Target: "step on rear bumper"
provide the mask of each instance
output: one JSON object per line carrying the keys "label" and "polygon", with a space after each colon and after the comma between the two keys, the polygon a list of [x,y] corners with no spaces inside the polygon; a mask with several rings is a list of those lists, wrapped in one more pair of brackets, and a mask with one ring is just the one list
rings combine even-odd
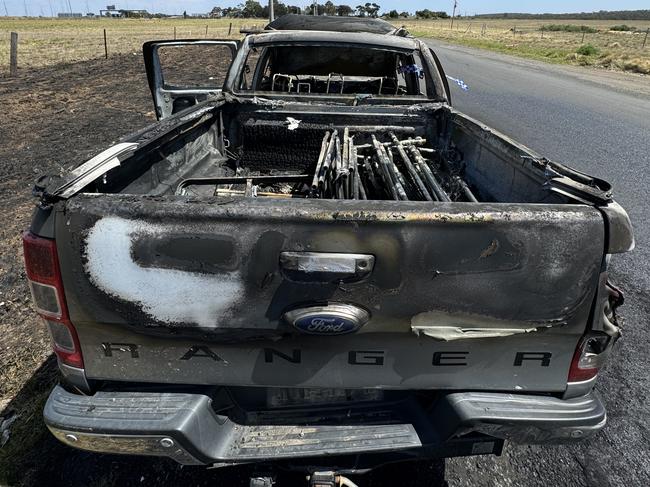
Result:
{"label": "step on rear bumper", "polygon": [[[512,439],[529,443],[550,443],[583,438],[599,430],[605,424],[605,411],[596,393],[569,400],[527,395],[480,393],[453,393],[443,396],[432,412],[417,412],[413,423],[324,425],[295,424],[239,424],[213,412],[210,398],[203,394],[169,393],[99,392],[92,396],[77,395],[57,386],[52,392],[45,406],[44,415],[47,426],[58,439],[71,446],[96,452],[162,456],[169,457],[182,464],[237,463],[328,456],[338,456],[392,452],[435,452],[437,456],[500,453],[501,443],[493,438]],[[489,435],[459,448],[456,437],[473,432]]]}

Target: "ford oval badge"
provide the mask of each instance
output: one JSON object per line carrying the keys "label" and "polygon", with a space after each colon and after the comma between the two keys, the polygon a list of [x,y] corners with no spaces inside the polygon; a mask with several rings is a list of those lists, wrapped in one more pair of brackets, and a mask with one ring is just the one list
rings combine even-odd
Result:
{"label": "ford oval badge", "polygon": [[369,313],[364,309],[353,305],[340,303],[332,303],[332,304],[294,309],[284,314],[284,319],[291,324],[297,329],[307,334],[322,335],[340,335],[355,332],[368,322],[369,318]]}

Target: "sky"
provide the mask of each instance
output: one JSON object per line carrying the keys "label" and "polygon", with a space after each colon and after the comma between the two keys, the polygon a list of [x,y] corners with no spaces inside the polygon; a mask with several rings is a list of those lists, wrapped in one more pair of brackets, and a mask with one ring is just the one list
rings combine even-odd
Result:
{"label": "sky", "polygon": [[[209,12],[214,6],[235,6],[245,0],[185,0],[181,1],[167,0],[86,0],[0,0],[0,15],[14,15],[49,16],[51,12],[56,13],[69,11],[67,6],[69,1],[73,12],[83,12],[90,11],[96,13],[108,4],[115,4],[117,8],[132,9],[140,9],[171,14],[180,13],[186,10],[188,14]],[[458,11],[463,14],[510,12],[542,13],[587,12],[602,10],[633,10],[650,8],[650,2],[646,0],[547,0],[543,2],[520,0],[458,0]],[[439,1],[425,0],[373,0],[382,7],[382,12],[394,9],[401,11],[406,10],[411,12],[427,8],[434,11],[443,10],[451,13],[454,0]],[[334,4],[345,3],[353,7],[369,0],[332,0]],[[309,4],[311,0],[284,0],[286,4],[301,6]],[[257,0],[261,3],[266,0]]]}

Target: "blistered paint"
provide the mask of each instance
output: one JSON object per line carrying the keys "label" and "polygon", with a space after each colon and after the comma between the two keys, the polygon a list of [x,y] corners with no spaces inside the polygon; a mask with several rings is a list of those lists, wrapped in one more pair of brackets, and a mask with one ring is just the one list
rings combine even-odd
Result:
{"label": "blistered paint", "polygon": [[539,331],[540,329],[550,327],[554,323],[541,323],[536,326],[522,322],[520,327],[513,326],[514,322],[508,322],[506,327],[501,320],[483,316],[454,313],[447,313],[439,311],[428,311],[411,317],[411,330],[418,335],[422,334],[441,341],[498,337],[502,337]]}
{"label": "blistered paint", "polygon": [[86,240],[86,262],[85,269],[93,284],[108,294],[123,300],[136,303],[148,314],[158,321],[169,323],[195,323],[203,327],[216,327],[231,307],[236,304],[242,295],[243,286],[241,277],[238,272],[227,272],[216,274],[205,274],[172,269],[149,267],[143,267],[133,260],[131,249],[134,236],[141,238],[149,236],[153,238],[162,233],[168,233],[170,228],[145,222],[125,219],[117,217],[107,217],[99,220],[91,229]]}

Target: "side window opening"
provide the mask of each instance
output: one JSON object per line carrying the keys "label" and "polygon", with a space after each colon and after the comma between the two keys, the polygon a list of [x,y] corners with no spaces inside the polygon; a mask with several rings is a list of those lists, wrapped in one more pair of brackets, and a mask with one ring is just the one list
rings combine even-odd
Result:
{"label": "side window opening", "polygon": [[165,89],[196,88],[218,89],[222,87],[232,60],[232,51],[228,46],[216,44],[212,45],[175,45],[161,45],[158,49],[159,60]]}

